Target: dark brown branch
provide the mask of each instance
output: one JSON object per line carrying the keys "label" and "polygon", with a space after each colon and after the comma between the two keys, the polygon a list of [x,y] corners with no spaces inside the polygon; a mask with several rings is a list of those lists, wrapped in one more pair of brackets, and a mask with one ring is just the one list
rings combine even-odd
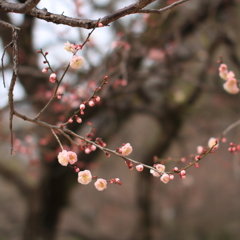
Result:
{"label": "dark brown branch", "polygon": [[143,9],[138,11],[137,13],[149,13],[160,14],[165,11],[169,10],[176,6],[185,2],[190,1],[188,0],[182,0],[175,2],[168,6],[158,10],[156,9]]}
{"label": "dark brown branch", "polygon": [[[74,27],[80,27],[84,28],[89,29],[95,28],[97,26],[98,20],[81,19],[73,18],[58,14],[54,14],[49,12],[45,9],[41,9],[33,8],[32,10],[27,12],[27,14],[37,18],[42,19],[48,22],[52,22],[56,24],[61,24],[68,25]],[[117,10],[117,11],[102,18],[101,18],[100,22],[105,26],[107,26],[112,22],[127,15],[138,13],[158,13],[158,14],[164,11],[171,9],[176,6],[189,0],[182,0],[177,2],[170,5],[165,8],[158,10],[143,10],[144,7],[157,0],[141,0],[136,3],[130,5],[121,9]],[[0,6],[0,11],[12,12],[16,12],[21,13],[18,11],[14,11],[10,8],[3,8],[3,2]],[[7,3],[5,4],[9,4],[11,3]],[[16,4],[11,4],[14,5]]]}
{"label": "dark brown branch", "polygon": [[40,1],[41,0],[28,0],[24,3],[11,3],[3,1],[0,2],[0,11],[10,12],[21,13],[27,13],[33,9]]}

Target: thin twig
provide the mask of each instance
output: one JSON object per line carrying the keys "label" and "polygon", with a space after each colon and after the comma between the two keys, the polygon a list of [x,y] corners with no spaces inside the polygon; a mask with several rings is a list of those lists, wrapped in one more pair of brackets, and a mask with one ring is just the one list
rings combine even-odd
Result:
{"label": "thin twig", "polygon": [[52,128],[51,129],[51,130],[53,134],[58,142],[63,152],[64,149],[58,137]]}
{"label": "thin twig", "polygon": [[[35,118],[35,119],[39,119],[40,116],[47,108],[56,97],[57,92],[60,85],[62,81],[70,66],[70,64],[69,62],[62,76],[58,82],[57,81],[57,86],[51,98],[48,102],[43,108],[41,111],[40,109],[40,111]],[[82,45],[82,47],[87,43],[89,38],[96,28],[97,27],[100,20],[100,19],[98,20],[96,25],[88,35],[86,39]],[[75,52],[74,56],[76,54]],[[51,70],[53,71],[52,68]],[[46,57],[45,58],[46,60]]]}
{"label": "thin twig", "polygon": [[12,40],[9,44],[4,47],[4,49],[1,60],[2,65],[2,69],[3,83],[5,89],[6,87],[5,81],[4,66],[4,62],[3,64],[5,53],[6,53],[6,49],[10,46],[11,46],[13,42]]}
{"label": "thin twig", "polygon": [[160,14],[165,11],[167,11],[178,5],[188,1],[190,0],[181,0],[176,2],[175,2],[168,6],[158,10],[152,9],[143,9],[136,12],[139,13],[145,13],[149,14],[153,13],[156,14]]}

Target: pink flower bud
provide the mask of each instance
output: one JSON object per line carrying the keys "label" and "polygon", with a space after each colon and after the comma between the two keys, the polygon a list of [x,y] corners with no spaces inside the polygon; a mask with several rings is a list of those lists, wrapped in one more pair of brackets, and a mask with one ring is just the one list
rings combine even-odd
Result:
{"label": "pink flower bud", "polygon": [[78,123],[81,123],[82,121],[82,120],[79,116],[75,115],[75,118]]}
{"label": "pink flower bud", "polygon": [[73,121],[73,119],[71,118],[67,121],[70,123],[74,122]]}
{"label": "pink flower bud", "polygon": [[95,97],[96,102],[100,102],[100,97],[98,96]]}
{"label": "pink flower bud", "polygon": [[96,150],[96,146],[95,145],[91,145],[91,150],[94,151]]}
{"label": "pink flower bud", "polygon": [[84,110],[85,108],[85,104],[80,104],[80,110]]}
{"label": "pink flower bud", "polygon": [[90,108],[91,107],[95,105],[94,101],[90,100],[88,104],[89,104]]}
{"label": "pink flower bud", "polygon": [[92,151],[88,148],[86,148],[85,151],[86,154],[88,154]]}
{"label": "pink flower bud", "polygon": [[143,171],[144,167],[142,164],[140,164],[136,166],[136,170],[140,172]]}
{"label": "pink flower bud", "polygon": [[48,72],[48,68],[43,68],[42,71],[43,73],[47,73]]}
{"label": "pink flower bud", "polygon": [[56,74],[54,73],[52,73],[49,78],[49,80],[51,83],[55,83],[56,81]]}

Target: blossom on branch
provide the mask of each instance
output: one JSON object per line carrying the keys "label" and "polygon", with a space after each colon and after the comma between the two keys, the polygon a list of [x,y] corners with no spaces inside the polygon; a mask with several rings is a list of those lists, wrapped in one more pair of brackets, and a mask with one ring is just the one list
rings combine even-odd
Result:
{"label": "blossom on branch", "polygon": [[70,64],[71,68],[76,69],[77,69],[81,68],[84,62],[84,58],[80,56],[76,55],[74,55],[70,61]]}
{"label": "blossom on branch", "polygon": [[69,52],[76,53],[77,51],[77,49],[76,49],[74,44],[72,44],[67,41],[65,44],[65,45],[64,49],[68,51]]}
{"label": "blossom on branch", "polygon": [[[163,174],[165,170],[165,166],[161,164],[155,164],[154,166],[156,169],[157,170],[160,172],[163,172]],[[159,173],[156,171],[152,169],[151,168],[150,173],[155,177],[160,177],[160,173]]]}
{"label": "blossom on branch", "polygon": [[85,185],[90,183],[92,180],[92,176],[90,171],[89,170],[86,170],[78,172],[78,182]]}
{"label": "blossom on branch", "polygon": [[217,148],[218,147],[218,143],[217,146],[216,144],[218,141],[218,139],[213,137],[211,137],[208,142],[208,147],[210,148],[214,146],[215,144],[216,146],[214,147]]}
{"label": "blossom on branch", "polygon": [[131,143],[127,143],[123,145],[119,150],[119,151],[123,156],[127,156],[127,155],[131,154],[132,150],[133,150],[131,145],[129,144]]}
{"label": "blossom on branch", "polygon": [[94,184],[96,188],[98,191],[102,191],[107,188],[107,181],[105,179],[99,178]]}
{"label": "blossom on branch", "polygon": [[67,166],[68,164],[68,152],[65,150],[64,150],[58,154],[58,162],[63,166]]}
{"label": "blossom on branch", "polygon": [[161,181],[166,184],[167,183],[169,182],[170,178],[168,174],[164,173],[160,178]]}
{"label": "blossom on branch", "polygon": [[238,83],[237,85],[237,80],[234,78],[230,78],[226,81],[227,82],[223,84],[223,88],[226,89],[224,90],[231,94],[237,94],[239,92]]}
{"label": "blossom on branch", "polygon": [[70,164],[73,164],[77,162],[77,154],[75,152],[69,151],[67,153],[67,159]]}

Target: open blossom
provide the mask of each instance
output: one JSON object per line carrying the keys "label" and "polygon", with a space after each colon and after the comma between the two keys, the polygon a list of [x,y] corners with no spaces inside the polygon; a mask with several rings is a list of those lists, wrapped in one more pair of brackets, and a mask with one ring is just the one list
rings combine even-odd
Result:
{"label": "open blossom", "polygon": [[131,154],[132,150],[132,145],[131,147],[130,143],[126,143],[125,145],[120,148],[120,151],[123,156],[127,156],[127,155]]}
{"label": "open blossom", "polygon": [[[208,147],[210,148],[217,143],[215,142],[219,140],[218,139],[213,137],[211,137],[208,142]],[[218,145],[214,146],[217,147],[218,147]]]}
{"label": "open blossom", "polygon": [[82,68],[82,66],[84,62],[84,58],[80,56],[76,55],[74,55],[70,61],[70,64],[71,68],[75,69],[79,69],[81,66]]}
{"label": "open blossom", "polygon": [[161,181],[166,184],[167,183],[168,183],[170,179],[169,175],[165,173],[166,174],[163,174],[160,178]]}
{"label": "open blossom", "polygon": [[67,159],[70,164],[73,164],[77,162],[77,154],[75,152],[69,151],[67,153]]}
{"label": "open blossom", "polygon": [[234,78],[230,78],[226,81],[227,82],[223,84],[223,87],[228,93],[233,94],[237,94],[239,92],[238,83],[237,85],[237,80]]}
{"label": "open blossom", "polygon": [[96,188],[98,191],[102,191],[107,188],[107,181],[105,179],[99,178],[94,184]]}
{"label": "open blossom", "polygon": [[77,50],[75,49],[75,45],[70,43],[67,41],[64,45],[66,46],[63,48],[69,52],[76,53]]}
{"label": "open blossom", "polygon": [[90,171],[89,170],[86,170],[78,172],[78,182],[85,185],[90,183],[92,180],[92,176]]}
{"label": "open blossom", "polygon": [[[156,169],[157,170],[160,172],[164,172],[165,170],[165,166],[161,164],[155,164],[154,166]],[[152,169],[151,168],[150,173],[155,177],[160,177],[160,174],[156,171]]]}
{"label": "open blossom", "polygon": [[67,166],[68,164],[68,152],[65,150],[64,150],[58,154],[58,162],[63,166]]}

